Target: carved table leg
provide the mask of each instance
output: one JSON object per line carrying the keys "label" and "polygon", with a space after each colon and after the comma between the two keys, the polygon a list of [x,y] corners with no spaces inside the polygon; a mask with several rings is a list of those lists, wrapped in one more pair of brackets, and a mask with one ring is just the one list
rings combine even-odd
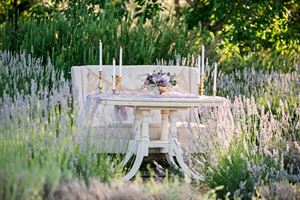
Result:
{"label": "carved table leg", "polygon": [[129,141],[128,149],[124,158],[121,163],[124,167],[127,164],[131,157],[135,154],[137,154],[137,148],[138,148],[137,144],[141,139],[141,111],[137,110],[135,110],[135,117],[134,121],[133,134],[134,138],[133,139]]}
{"label": "carved table leg", "polygon": [[134,177],[138,170],[145,156],[148,156],[149,148],[148,149],[149,143],[149,119],[150,111],[148,110],[142,110],[142,125],[141,140],[139,141],[137,141],[137,151],[136,158],[133,165],[131,169],[123,178],[123,180],[127,181]]}
{"label": "carved table leg", "polygon": [[[180,150],[179,145],[177,139],[177,131],[176,124],[178,117],[178,112],[175,110],[171,110],[170,113],[170,138],[171,136],[170,141],[169,158],[173,156],[175,156],[179,166],[182,170],[185,173],[189,175],[194,179],[199,180],[204,180],[204,178],[196,174],[184,163],[181,151]],[[174,159],[173,162],[175,162]]]}
{"label": "carved table leg", "polygon": [[[165,141],[169,140],[170,142],[169,126],[168,128],[169,122],[169,118],[168,120],[169,114],[169,110],[161,110],[161,134],[160,139],[161,141]],[[167,162],[176,169],[178,169],[179,168],[174,160],[173,156],[175,156],[168,153],[170,149],[162,148],[161,151],[161,153],[167,153],[166,156]],[[170,143],[169,144],[170,146]]]}
{"label": "carved table leg", "polygon": [[[167,110],[161,110],[161,131],[160,140],[163,141],[168,141],[169,137],[168,139],[169,134],[168,127],[168,121],[169,111]],[[162,153],[167,153],[168,151],[168,149],[167,148],[163,148],[159,151]]]}
{"label": "carved table leg", "polygon": [[[175,153],[173,151],[172,144],[173,144],[172,140],[177,138],[177,134],[176,122],[175,120],[175,124],[170,123],[170,130],[168,129],[169,148],[169,152],[168,153],[166,156],[167,162],[177,170],[180,170],[180,165],[179,167],[177,163],[176,163],[174,159]],[[172,126],[175,126],[176,130],[176,132],[172,131]],[[172,135],[174,132],[176,135]],[[170,112],[175,112],[173,111],[172,111]],[[170,121],[171,123],[171,120]]]}

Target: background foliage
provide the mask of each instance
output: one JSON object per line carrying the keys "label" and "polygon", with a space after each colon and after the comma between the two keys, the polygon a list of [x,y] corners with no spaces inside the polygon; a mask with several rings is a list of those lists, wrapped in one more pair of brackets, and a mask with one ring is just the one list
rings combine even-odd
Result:
{"label": "background foliage", "polygon": [[269,0],[261,1],[254,1],[250,0],[242,1],[243,0],[237,1],[198,0],[190,7],[186,16],[186,21],[189,28],[195,27],[199,24],[222,38],[224,45],[231,43],[238,46],[239,51],[242,55],[249,52],[263,49],[264,50],[274,50],[286,54],[292,51],[299,51],[299,35],[300,29],[299,25],[300,19],[300,5],[298,0],[278,1]]}
{"label": "background foliage", "polygon": [[124,64],[151,64],[163,59],[167,61],[175,62],[177,55],[188,58],[187,65],[194,65],[192,57],[199,53],[200,45],[204,43],[209,62],[217,61],[221,63],[220,67],[229,72],[237,68],[243,68],[253,61],[260,62],[260,68],[269,70],[275,66],[274,62],[282,64],[276,65],[277,69],[287,71],[294,70],[293,66],[299,59],[299,11],[299,0],[279,1],[232,1],[202,0],[190,2],[189,6],[179,9],[176,16],[165,6],[159,1],[129,1],[125,0],[103,1],[84,0],[28,1],[3,1],[2,5],[0,27],[0,48],[3,50],[31,52],[35,57],[43,57],[45,61],[50,57],[55,67],[64,72],[68,78],[71,65],[92,64],[98,63],[98,43],[100,39],[104,42],[104,63],[109,64],[113,57],[117,58],[118,47],[122,46],[124,50]]}

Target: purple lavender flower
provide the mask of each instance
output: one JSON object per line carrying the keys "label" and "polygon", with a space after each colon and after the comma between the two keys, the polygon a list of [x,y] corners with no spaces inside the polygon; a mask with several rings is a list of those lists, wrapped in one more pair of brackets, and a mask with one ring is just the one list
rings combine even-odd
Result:
{"label": "purple lavender flower", "polygon": [[157,82],[157,86],[162,86],[162,87],[166,86],[166,84],[164,80],[165,79],[161,79]]}
{"label": "purple lavender flower", "polygon": [[148,74],[146,78],[147,81],[152,81],[153,79],[153,75]]}

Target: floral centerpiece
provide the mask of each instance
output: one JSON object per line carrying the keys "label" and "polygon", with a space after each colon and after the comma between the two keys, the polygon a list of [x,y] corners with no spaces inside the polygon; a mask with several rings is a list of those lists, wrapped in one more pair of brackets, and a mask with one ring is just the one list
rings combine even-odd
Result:
{"label": "floral centerpiece", "polygon": [[176,85],[177,83],[175,79],[176,75],[175,74],[171,75],[170,71],[166,73],[161,70],[157,72],[155,70],[151,73],[153,74],[147,74],[146,79],[144,83],[144,88],[146,88],[151,90],[158,91],[160,95],[161,94],[166,92],[168,88],[170,88]]}

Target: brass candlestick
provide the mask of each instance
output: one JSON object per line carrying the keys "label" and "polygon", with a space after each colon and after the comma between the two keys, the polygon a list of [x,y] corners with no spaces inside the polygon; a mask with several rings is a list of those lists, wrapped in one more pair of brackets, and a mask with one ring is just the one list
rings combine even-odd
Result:
{"label": "brass candlestick", "polygon": [[204,87],[205,79],[205,75],[203,72],[200,76],[200,84],[198,86],[198,91],[199,95],[203,96],[205,91]]}
{"label": "brass candlestick", "polygon": [[213,90],[213,96],[216,96],[217,91],[215,90]]}
{"label": "brass candlestick", "polygon": [[115,94],[116,94],[116,86],[115,82],[116,80],[116,76],[112,76],[112,93]]}
{"label": "brass candlestick", "polygon": [[98,79],[99,79],[98,85],[99,93],[102,94],[103,92],[103,72],[101,71],[99,71]]}
{"label": "brass candlestick", "polygon": [[120,75],[116,75],[115,79],[116,81],[116,92],[119,93],[120,93],[121,89],[122,89],[121,85],[122,77]]}

